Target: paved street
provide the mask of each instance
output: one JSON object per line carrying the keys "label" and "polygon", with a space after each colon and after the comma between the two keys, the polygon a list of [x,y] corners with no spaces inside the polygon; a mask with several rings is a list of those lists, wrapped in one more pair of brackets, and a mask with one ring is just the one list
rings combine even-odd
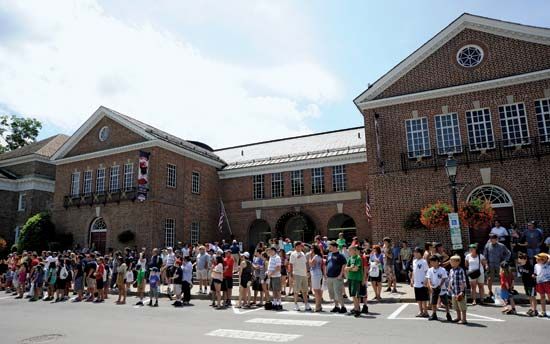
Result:
{"label": "paved street", "polygon": [[[68,302],[53,304],[46,302],[31,303],[0,295],[0,332],[2,336],[1,344],[22,343],[77,343],[82,344],[103,342],[112,343],[175,343],[189,339],[198,340],[202,343],[304,342],[329,343],[339,342],[358,343],[374,340],[382,340],[386,343],[425,342],[427,337],[440,340],[446,343],[462,343],[469,340],[476,342],[485,337],[487,343],[515,343],[519,342],[540,343],[547,342],[550,319],[530,318],[523,316],[502,316],[496,307],[471,307],[468,312],[470,325],[464,326],[415,318],[416,305],[407,303],[375,304],[370,305],[371,314],[358,319],[351,317],[326,313],[318,314],[290,311],[292,304],[285,304],[286,311],[280,312],[266,311],[262,309],[247,310],[229,309],[220,311],[211,309],[205,300],[194,300],[192,306],[180,309],[172,308],[168,299],[161,299],[159,308],[139,307],[130,305],[116,306],[112,299],[103,304],[73,303]],[[522,306],[518,309],[522,314],[527,309]],[[135,300],[130,298],[129,303]]]}

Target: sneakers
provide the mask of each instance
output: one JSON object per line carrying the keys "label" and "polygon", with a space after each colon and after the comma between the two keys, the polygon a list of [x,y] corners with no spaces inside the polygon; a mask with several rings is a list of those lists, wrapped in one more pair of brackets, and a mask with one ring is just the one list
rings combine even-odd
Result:
{"label": "sneakers", "polygon": [[300,309],[298,305],[299,304],[295,304],[293,309],[295,310],[293,311],[300,311]]}
{"label": "sneakers", "polygon": [[158,301],[159,300],[155,301],[155,303],[153,307],[158,307]]}
{"label": "sneakers", "polygon": [[393,288],[392,291],[392,293],[398,293],[397,289],[395,288]]}
{"label": "sneakers", "polygon": [[347,313],[347,310],[345,306],[342,306],[339,311],[340,314],[344,314]]}
{"label": "sneakers", "polygon": [[153,304],[152,299],[151,299],[148,304],[148,306],[153,306]]}
{"label": "sneakers", "polygon": [[452,322],[453,320],[450,314],[451,313],[447,313],[446,315],[446,319],[448,322]]}
{"label": "sneakers", "polygon": [[538,317],[544,318],[547,317],[547,313],[546,312],[542,312],[538,314]]}
{"label": "sneakers", "polygon": [[368,314],[369,313],[368,308],[368,306],[367,305],[363,305],[361,311],[361,313],[366,314]]}
{"label": "sneakers", "polygon": [[306,304],[305,309],[305,311],[311,312],[312,310],[311,306],[308,304]]}
{"label": "sneakers", "polygon": [[393,290],[389,287],[384,291],[389,292],[391,292]]}
{"label": "sneakers", "polygon": [[357,310],[358,311],[354,311],[354,317],[357,318],[361,317],[361,312]]}
{"label": "sneakers", "polygon": [[142,301],[141,300],[137,302],[136,305],[137,306],[143,306],[144,305]]}
{"label": "sneakers", "polygon": [[340,312],[340,308],[336,306],[329,312],[334,313],[338,313]]}
{"label": "sneakers", "polygon": [[438,320],[437,314],[435,313],[434,313],[427,319],[430,321]]}

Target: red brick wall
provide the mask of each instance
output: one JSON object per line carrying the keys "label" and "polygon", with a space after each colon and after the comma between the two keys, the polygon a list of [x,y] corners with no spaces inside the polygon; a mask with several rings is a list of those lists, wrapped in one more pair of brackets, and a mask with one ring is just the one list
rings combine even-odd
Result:
{"label": "red brick wall", "polygon": [[[375,98],[378,99],[429,90],[488,80],[550,68],[550,46],[523,41],[495,35],[469,29],[465,29],[397,81]],[[479,66],[472,68],[464,68],[456,63],[456,55],[459,49],[468,44],[476,44],[484,50],[484,60]]]}

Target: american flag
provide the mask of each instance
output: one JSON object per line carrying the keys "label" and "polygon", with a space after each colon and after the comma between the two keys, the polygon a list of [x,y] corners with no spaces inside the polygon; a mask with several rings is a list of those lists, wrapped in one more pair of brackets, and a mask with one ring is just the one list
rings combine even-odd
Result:
{"label": "american flag", "polygon": [[368,222],[370,222],[372,220],[371,207],[369,201],[369,191],[367,188],[366,193],[366,197],[365,210],[365,214],[367,217]]}
{"label": "american flag", "polygon": [[220,215],[218,225],[218,229],[220,233],[223,233],[223,227],[225,220],[225,213],[224,208],[221,202],[220,204]]}

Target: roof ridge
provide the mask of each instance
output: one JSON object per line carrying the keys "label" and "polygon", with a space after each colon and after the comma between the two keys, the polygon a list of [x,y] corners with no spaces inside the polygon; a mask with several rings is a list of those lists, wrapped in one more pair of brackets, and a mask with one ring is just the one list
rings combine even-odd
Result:
{"label": "roof ridge", "polygon": [[239,148],[247,147],[256,145],[269,143],[278,142],[294,139],[302,138],[334,133],[354,130],[364,128],[364,124],[363,126],[359,126],[355,127],[340,129],[328,131],[301,135],[270,140],[262,141],[251,143],[233,146],[216,149],[214,149],[214,153],[215,152],[232,149]]}

